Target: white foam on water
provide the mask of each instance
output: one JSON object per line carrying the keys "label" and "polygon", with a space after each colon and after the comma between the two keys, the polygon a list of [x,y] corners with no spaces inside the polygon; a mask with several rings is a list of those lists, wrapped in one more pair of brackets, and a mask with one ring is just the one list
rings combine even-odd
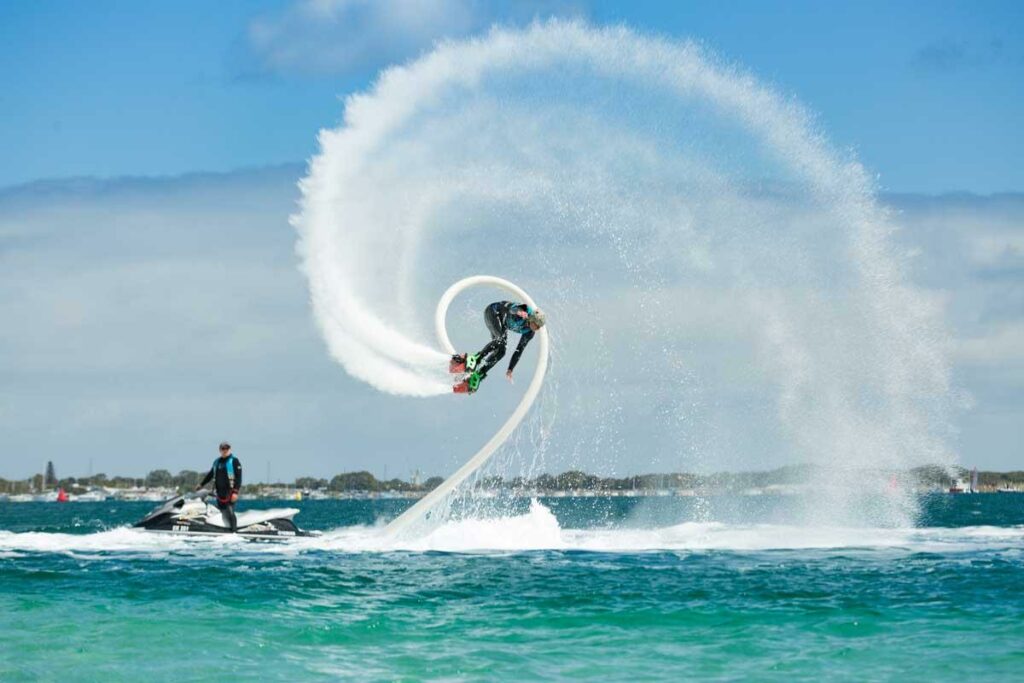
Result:
{"label": "white foam on water", "polygon": [[89,534],[73,534],[38,532],[17,532],[0,531],[0,552],[65,553],[79,554],[94,553],[167,553],[188,551],[198,548],[245,544],[245,538],[223,535],[213,535],[205,537],[191,537],[180,535],[148,532],[133,527],[121,527]]}
{"label": "white foam on water", "polygon": [[536,501],[531,501],[529,511],[526,515],[488,519],[467,519],[448,521],[419,538],[395,542],[391,548],[404,550],[423,551],[434,550],[451,552],[481,550],[527,550],[560,549],[566,546],[557,520],[548,508]]}
{"label": "white foam on water", "polygon": [[310,553],[448,552],[461,553],[522,552],[547,550],[628,553],[660,551],[727,551],[746,552],[780,550],[891,549],[909,552],[956,553],[997,549],[1024,550],[1024,527],[878,528],[780,525],[764,524],[739,525],[710,522],[689,522],[658,528],[630,528],[562,529],[549,508],[533,500],[526,515],[448,521],[418,539],[391,539],[384,534],[382,526],[359,526],[334,529],[320,536],[275,542],[254,542],[236,537],[192,537],[152,533],[132,528],[121,528],[92,534],[22,533],[0,532],[0,557],[15,558],[29,554],[54,553],[95,560],[132,556],[181,556],[217,559],[229,548],[232,555],[295,556]]}

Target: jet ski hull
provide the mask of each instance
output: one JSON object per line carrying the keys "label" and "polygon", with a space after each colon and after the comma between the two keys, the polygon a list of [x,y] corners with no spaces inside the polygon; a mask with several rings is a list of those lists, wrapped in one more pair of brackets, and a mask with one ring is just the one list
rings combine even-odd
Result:
{"label": "jet ski hull", "polygon": [[133,526],[149,531],[190,535],[215,535],[232,534],[252,538],[287,538],[319,535],[299,528],[291,518],[300,511],[293,508],[265,510],[247,510],[237,514],[237,530],[232,532],[225,518],[217,508],[203,502],[206,492],[175,497],[165,502]]}
{"label": "jet ski hull", "polygon": [[[144,525],[140,523],[135,525],[148,531],[192,535],[224,535],[234,533],[228,528],[208,523],[205,519],[181,519],[168,515],[164,518],[159,518],[147,521]],[[294,537],[303,537],[315,535],[308,531],[300,529],[289,519],[273,519],[245,526],[239,526],[234,535],[263,538]]]}

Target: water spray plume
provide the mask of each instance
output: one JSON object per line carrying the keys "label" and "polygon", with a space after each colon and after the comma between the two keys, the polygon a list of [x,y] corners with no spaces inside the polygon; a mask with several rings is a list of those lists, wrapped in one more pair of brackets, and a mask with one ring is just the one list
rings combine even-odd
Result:
{"label": "water spray plume", "polygon": [[634,471],[651,465],[627,446],[636,442],[678,470],[767,469],[780,461],[817,464],[810,515],[817,522],[905,524],[915,513],[907,488],[882,493],[886,503],[863,519],[863,491],[884,491],[894,472],[921,463],[951,463],[948,341],[937,304],[907,283],[889,242],[892,218],[876,203],[870,178],[856,161],[833,152],[802,107],[689,44],[645,37],[625,28],[596,29],[579,22],[549,22],[522,30],[496,29],[476,40],[445,43],[413,63],[385,70],[370,91],[347,98],[343,124],[320,134],[321,151],[310,163],[295,224],[315,317],[333,357],[353,376],[386,393],[425,397],[446,395],[452,390],[444,370],[452,345],[431,341],[428,312],[439,292],[470,272],[498,272],[529,288],[558,330],[559,392],[573,394],[551,437],[553,451],[581,453],[583,468],[626,459]]}

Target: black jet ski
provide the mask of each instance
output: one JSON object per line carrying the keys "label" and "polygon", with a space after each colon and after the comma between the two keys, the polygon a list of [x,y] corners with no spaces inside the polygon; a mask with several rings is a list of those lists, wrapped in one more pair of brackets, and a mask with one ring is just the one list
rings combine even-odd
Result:
{"label": "black jet ski", "polygon": [[[179,496],[166,501],[133,526],[150,531],[196,535],[231,534],[230,527],[217,507],[205,501],[210,492],[204,490]],[[255,538],[268,538],[310,536],[317,533],[299,529],[292,519],[300,510],[292,508],[283,509],[249,510],[237,513],[237,535]]]}

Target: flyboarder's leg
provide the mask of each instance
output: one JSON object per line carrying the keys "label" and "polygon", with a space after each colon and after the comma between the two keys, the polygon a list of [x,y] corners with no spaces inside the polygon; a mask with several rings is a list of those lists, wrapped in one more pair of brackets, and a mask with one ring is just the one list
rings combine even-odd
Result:
{"label": "flyboarder's leg", "polygon": [[[454,393],[475,393],[479,387],[480,383],[486,378],[488,372],[505,354],[507,346],[505,337],[493,340],[481,350],[476,367],[467,378],[453,387]],[[466,370],[470,370],[467,365]]]}
{"label": "flyboarder's leg", "polygon": [[[454,393],[475,393],[488,371],[505,355],[507,347],[507,334],[496,309],[488,305],[484,313],[485,324],[491,334],[492,338],[476,356],[456,356],[452,358],[449,368],[451,372],[471,372],[470,376],[453,387]],[[471,365],[475,357],[475,368]]]}
{"label": "flyboarder's leg", "polygon": [[507,333],[502,319],[499,314],[499,309],[492,305],[485,308],[484,315],[485,324],[491,335],[491,341],[480,351],[477,372],[483,377],[505,354],[507,343]]}
{"label": "flyboarder's leg", "polygon": [[507,347],[507,339],[504,335],[494,339],[484,347],[479,354],[478,366],[476,371],[481,377],[485,377],[488,371],[504,357]]}
{"label": "flyboarder's leg", "polygon": [[492,337],[491,341],[476,355],[468,354],[456,354],[450,359],[449,372],[456,374],[478,371],[487,360],[487,356],[501,347],[498,359],[504,354],[504,347],[506,343],[506,334],[497,311],[490,306],[485,309],[484,316],[485,324]]}

